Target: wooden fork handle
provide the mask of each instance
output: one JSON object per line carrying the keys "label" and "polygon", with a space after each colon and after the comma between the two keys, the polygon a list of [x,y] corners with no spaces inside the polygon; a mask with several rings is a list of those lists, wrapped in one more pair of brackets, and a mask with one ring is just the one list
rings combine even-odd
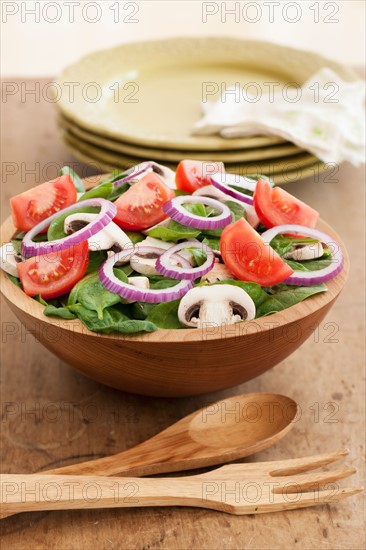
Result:
{"label": "wooden fork handle", "polygon": [[[185,506],[207,508],[237,514],[245,514],[262,513],[306,507],[339,500],[360,492],[362,488],[340,489],[335,495],[334,490],[319,491],[319,499],[306,492],[300,495],[300,499],[293,500],[283,499],[283,495],[273,494],[270,502],[268,498],[261,499],[258,503],[249,502],[244,498],[229,497],[228,501],[218,489],[228,481],[222,473],[225,467],[215,472],[221,472],[218,476],[199,475],[179,478],[123,478],[92,476],[59,476],[34,474],[30,475],[1,475],[1,512],[7,514],[34,511],[74,509],[110,508],[160,506]],[[230,493],[235,492],[235,484],[230,483]]]}
{"label": "wooden fork handle", "polygon": [[[156,456],[152,453],[145,452],[137,453],[134,448],[111,456],[102,458],[43,471],[36,474],[42,476],[53,475],[53,480],[55,475],[106,476],[136,476],[163,473],[169,471],[169,463],[160,462],[160,464],[156,462]],[[14,510],[14,512],[6,511],[2,506],[0,514],[0,520],[19,512],[21,510]]]}
{"label": "wooden fork handle", "polygon": [[33,474],[29,475],[7,475],[1,475],[1,513],[6,515],[23,512],[68,509],[110,508],[183,505],[188,506],[203,506],[202,495],[202,480],[187,477],[183,478],[115,478],[96,476],[61,476]]}

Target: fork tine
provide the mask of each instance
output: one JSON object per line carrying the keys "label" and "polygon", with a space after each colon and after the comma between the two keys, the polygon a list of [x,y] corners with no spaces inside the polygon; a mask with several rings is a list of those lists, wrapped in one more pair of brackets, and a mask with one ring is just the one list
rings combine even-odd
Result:
{"label": "fork tine", "polygon": [[328,484],[355,474],[357,470],[354,467],[342,470],[325,472],[318,472],[311,474],[302,474],[290,477],[286,476],[282,478],[277,478],[280,485],[273,488],[273,493],[295,493],[307,490],[320,488]]}
{"label": "fork tine", "polygon": [[[272,510],[278,511],[315,506],[327,503],[336,502],[340,500],[359,493],[363,491],[364,487],[354,487],[352,488],[342,488],[336,491],[332,489],[300,494],[296,500],[292,501],[283,498],[283,495],[276,494],[274,502],[272,505]],[[269,509],[266,511],[270,511],[270,507]]]}
{"label": "fork tine", "polygon": [[314,492],[300,494],[297,498],[292,500],[284,495],[280,494],[273,495],[271,499],[265,498],[255,504],[246,503],[242,504],[233,504],[222,508],[214,507],[214,509],[218,509],[237,515],[267,513],[321,505],[327,503],[336,502],[340,500],[359,493],[363,491],[363,487],[355,487],[353,488],[342,488],[336,492],[333,490],[325,490]]}
{"label": "fork tine", "polygon": [[302,458],[279,461],[268,463],[269,468],[273,467],[269,473],[272,476],[287,476],[304,472],[315,469],[333,462],[340,459],[349,454],[349,449],[343,449],[336,452],[327,454],[321,454]]}

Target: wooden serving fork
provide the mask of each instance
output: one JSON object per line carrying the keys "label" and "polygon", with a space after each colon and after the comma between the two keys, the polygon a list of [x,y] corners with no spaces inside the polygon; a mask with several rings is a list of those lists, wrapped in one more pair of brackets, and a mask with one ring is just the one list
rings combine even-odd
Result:
{"label": "wooden serving fork", "polygon": [[[308,472],[332,462],[346,455],[349,451],[340,451],[332,454],[325,454],[303,458],[260,463],[230,464],[206,473],[187,477],[149,478],[56,475],[18,475],[6,474],[1,476],[1,512],[6,513],[16,513],[29,511],[72,509],[164,506],[189,506],[213,509],[237,515],[263,513],[307,507],[337,501],[360,492],[364,488],[340,488],[335,482],[356,473],[354,468],[314,473]],[[335,484],[330,488],[323,488],[329,484]]]}

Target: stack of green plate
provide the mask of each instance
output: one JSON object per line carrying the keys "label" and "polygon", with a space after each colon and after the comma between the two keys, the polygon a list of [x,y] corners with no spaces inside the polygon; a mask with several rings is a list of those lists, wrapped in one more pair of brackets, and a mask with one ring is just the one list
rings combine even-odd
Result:
{"label": "stack of green plate", "polygon": [[[195,159],[209,161],[224,161],[227,171],[246,175],[260,173],[270,176],[278,183],[285,183],[316,174],[325,167],[316,157],[282,138],[271,136],[260,136],[226,139],[216,136],[192,136],[192,125],[202,116],[201,102],[216,100],[233,87],[240,93],[256,89],[258,93],[268,93],[269,83],[284,86],[295,83],[300,86],[309,76],[326,65],[339,73],[341,77],[352,78],[352,73],[337,63],[325,59],[318,55],[264,42],[213,38],[184,38],[128,44],[89,55],[65,70],[58,82],[60,88],[59,99],[56,103],[59,111],[59,123],[65,145],[79,159],[104,171],[116,168],[125,168],[145,160],[155,160],[174,168],[181,159]],[[255,83],[255,88],[250,89],[250,83]]]}

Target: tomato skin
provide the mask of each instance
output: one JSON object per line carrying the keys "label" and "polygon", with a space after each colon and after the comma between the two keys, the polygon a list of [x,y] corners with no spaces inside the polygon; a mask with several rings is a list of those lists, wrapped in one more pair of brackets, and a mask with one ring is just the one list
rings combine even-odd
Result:
{"label": "tomato skin", "polygon": [[286,191],[278,187],[271,188],[265,180],[259,179],[254,194],[254,206],[258,216],[263,225],[269,229],[277,225],[288,224],[295,224],[302,225],[313,228],[315,227],[319,216],[318,212]]}
{"label": "tomato skin", "polygon": [[225,172],[224,164],[221,162],[215,162],[191,160],[182,160],[179,164],[176,171],[176,184],[178,189],[191,193],[202,187],[211,184],[211,175],[218,172]]}
{"label": "tomato skin", "polygon": [[283,281],[294,272],[271,247],[265,243],[258,233],[254,230],[243,217],[236,222],[225,227],[220,239],[220,249],[223,260],[225,264],[232,274],[240,280],[257,283],[263,286],[271,286],[279,283]]}
{"label": "tomato skin", "polygon": [[79,244],[59,252],[55,252],[44,255],[35,256],[17,264],[17,270],[25,292],[29,296],[41,295],[44,300],[51,299],[61,296],[69,292],[78,281],[84,276],[87,269],[89,260],[88,241],[84,241]]}
{"label": "tomato skin", "polygon": [[146,175],[138,182],[133,185],[122,195],[115,202],[117,209],[117,216],[112,220],[123,229],[134,231],[146,229],[164,220],[167,216],[163,210],[163,205],[175,196],[174,190],[170,189],[157,174],[151,172]]}
{"label": "tomato skin", "polygon": [[77,196],[76,188],[70,175],[66,174],[48,182],[39,185],[33,188],[15,196],[10,199],[13,222],[16,228],[27,232],[40,222],[56,212],[76,202]]}

